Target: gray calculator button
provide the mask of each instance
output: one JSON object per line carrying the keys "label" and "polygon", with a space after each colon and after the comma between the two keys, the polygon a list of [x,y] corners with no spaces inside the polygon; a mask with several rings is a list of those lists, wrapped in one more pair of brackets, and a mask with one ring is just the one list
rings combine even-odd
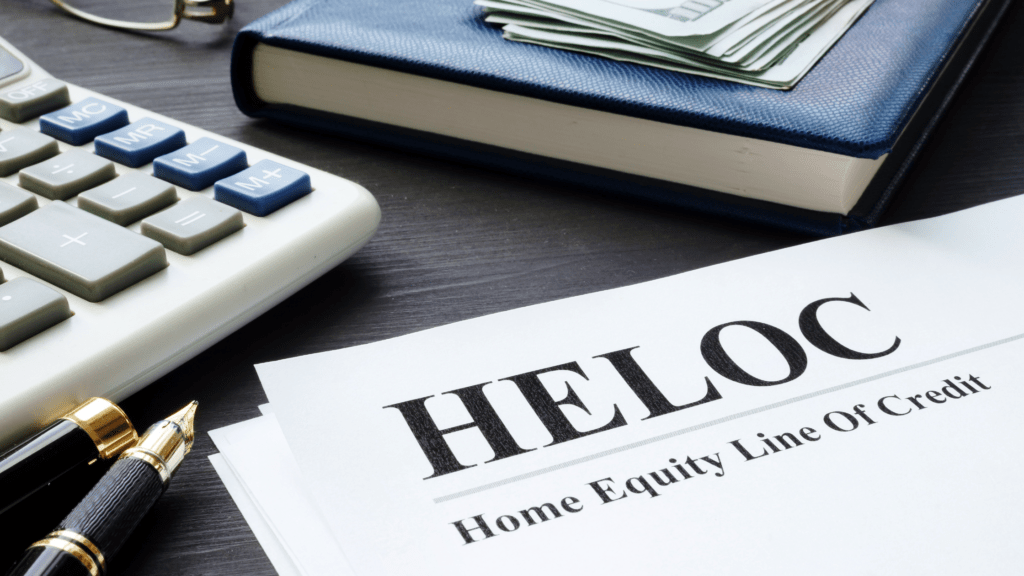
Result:
{"label": "gray calculator button", "polygon": [[72,315],[66,297],[52,289],[28,278],[21,277],[0,285],[0,351],[5,351],[25,340],[67,319]]}
{"label": "gray calculator button", "polygon": [[28,215],[0,228],[0,259],[5,261],[89,301],[98,302],[166,267],[167,263],[164,248],[158,243],[98,217],[61,202],[54,202]]}
{"label": "gray calculator button", "polygon": [[7,224],[35,210],[38,206],[36,196],[0,180],[0,226]]}
{"label": "gray calculator button", "polygon": [[83,191],[115,178],[116,174],[113,163],[90,153],[79,150],[71,150],[50,159],[22,170],[18,177],[20,185],[47,198],[58,200],[68,199]]}
{"label": "gray calculator button", "polygon": [[176,202],[178,198],[175,187],[166,182],[138,172],[132,172],[121,176],[105,184],[80,194],[78,198],[78,207],[86,211],[123,226],[130,224]]}
{"label": "gray calculator button", "polygon": [[13,128],[0,131],[0,176],[6,176],[14,173],[23,168],[37,163],[57,155],[59,150],[56,140],[33,130],[22,128]]}
{"label": "gray calculator button", "polygon": [[190,255],[241,229],[244,225],[241,213],[235,209],[201,196],[197,196],[181,202],[166,210],[144,220],[141,225],[142,234],[158,241],[169,249],[184,255]]}
{"label": "gray calculator button", "polygon": [[65,83],[52,78],[46,78],[29,83],[3,89],[0,93],[0,117],[10,121],[20,123],[43,114],[66,106],[70,104],[68,89]]}

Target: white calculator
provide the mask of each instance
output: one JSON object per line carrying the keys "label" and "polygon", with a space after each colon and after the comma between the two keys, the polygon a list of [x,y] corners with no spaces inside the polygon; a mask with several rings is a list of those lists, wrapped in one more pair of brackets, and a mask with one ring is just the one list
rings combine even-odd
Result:
{"label": "white calculator", "polygon": [[378,228],[380,209],[370,192],[350,181],[53,78],[0,37],[0,448],[44,425],[93,395],[120,401],[228,335],[340,263],[364,245]]}

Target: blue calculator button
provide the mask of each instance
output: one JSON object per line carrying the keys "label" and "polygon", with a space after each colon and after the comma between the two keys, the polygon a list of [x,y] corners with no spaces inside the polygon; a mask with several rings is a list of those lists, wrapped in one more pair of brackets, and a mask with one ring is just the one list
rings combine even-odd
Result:
{"label": "blue calculator button", "polygon": [[248,169],[216,183],[214,188],[216,200],[257,216],[265,216],[311,192],[311,183],[309,175],[303,172],[269,160],[263,160]]}
{"label": "blue calculator button", "polygon": [[95,140],[95,152],[99,155],[129,167],[136,168],[147,164],[157,157],[185,146],[187,141],[183,130],[156,120],[145,118],[118,130],[99,136]]}
{"label": "blue calculator button", "polygon": [[97,136],[121,128],[129,123],[127,111],[120,107],[91,97],[40,117],[39,124],[40,132],[72,145],[81,145],[91,141]]}
{"label": "blue calculator button", "polygon": [[154,176],[193,191],[201,190],[211,185],[216,181],[246,169],[248,165],[245,151],[204,137],[183,148],[156,158],[153,163]]}

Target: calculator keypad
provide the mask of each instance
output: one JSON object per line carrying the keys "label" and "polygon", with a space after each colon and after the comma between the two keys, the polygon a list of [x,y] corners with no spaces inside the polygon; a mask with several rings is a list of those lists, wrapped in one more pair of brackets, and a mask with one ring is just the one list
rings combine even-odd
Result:
{"label": "calculator keypad", "polygon": [[[250,167],[244,150],[204,136],[188,143],[184,129],[151,117],[131,118],[124,108],[92,96],[71,103],[66,84],[50,77],[6,87],[0,93],[0,118],[23,126],[0,125],[0,177],[17,176],[17,185],[0,180],[0,260],[89,302],[100,302],[168,267],[167,249],[189,257],[241,230],[246,225],[241,210],[262,218],[312,191],[308,173],[265,159]],[[39,281],[20,276],[5,283],[0,272],[0,352],[73,315],[66,297]],[[196,192],[180,202],[177,186]],[[30,122],[38,116],[38,131]],[[37,194],[52,201],[39,202]]]}

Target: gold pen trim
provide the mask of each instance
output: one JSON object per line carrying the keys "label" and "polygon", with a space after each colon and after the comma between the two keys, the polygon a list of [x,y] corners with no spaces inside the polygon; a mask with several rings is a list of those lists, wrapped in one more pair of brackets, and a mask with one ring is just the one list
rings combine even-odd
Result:
{"label": "gold pen trim", "polygon": [[105,399],[99,398],[91,398],[61,418],[76,424],[86,432],[95,444],[99,453],[99,458],[106,460],[112,459],[122,452],[136,443],[138,439],[138,434],[125,413],[115,404]]}
{"label": "gold pen trim", "polygon": [[137,447],[133,447],[124,452],[119,459],[134,458],[145,462],[155,469],[164,484],[168,484],[171,476],[171,473],[163,459],[157,455],[142,448]]}
{"label": "gold pen trim", "polygon": [[60,538],[73,541],[84,547],[93,555],[99,566],[101,572],[105,572],[105,558],[101,550],[87,538],[80,534],[69,530],[59,530],[48,535],[49,537]]}
{"label": "gold pen trim", "polygon": [[91,576],[100,576],[103,574],[98,563],[88,551],[78,543],[60,538],[54,538],[48,537],[31,545],[29,548],[38,547],[51,547],[62,551],[72,556],[77,560],[87,569]]}

